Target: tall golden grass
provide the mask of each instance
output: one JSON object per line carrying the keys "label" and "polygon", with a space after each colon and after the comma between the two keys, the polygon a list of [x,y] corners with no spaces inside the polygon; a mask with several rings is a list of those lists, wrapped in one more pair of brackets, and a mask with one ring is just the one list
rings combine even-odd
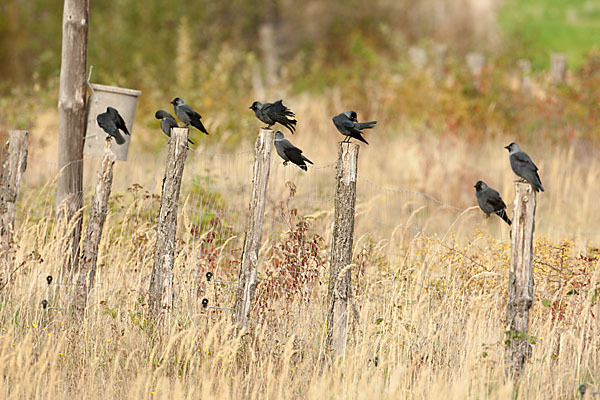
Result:
{"label": "tall golden grass", "polygon": [[[213,271],[218,279],[235,280],[248,191],[240,186],[250,184],[252,153],[239,154],[233,159],[203,154],[222,150],[202,145],[191,153],[186,168],[175,271],[177,300],[171,324],[161,328],[148,317],[145,300],[152,264],[156,200],[164,167],[164,151],[149,155],[143,142],[161,135],[157,126],[136,126],[130,162],[116,164],[114,190],[100,251],[97,277],[85,321],[79,322],[71,314],[68,304],[74,288],[56,283],[65,280],[61,255],[64,245],[53,220],[52,181],[56,172],[51,167],[56,149],[45,138],[52,135],[57,122],[52,112],[42,115],[32,130],[31,155],[21,195],[18,230],[15,237],[16,271],[0,295],[0,398],[254,399],[390,398],[506,399],[510,397],[528,399],[575,398],[578,385],[586,382],[596,392],[598,377],[598,249],[600,220],[594,199],[600,197],[598,149],[556,144],[546,138],[532,138],[523,146],[539,167],[546,192],[538,194],[535,258],[536,298],[530,328],[533,355],[517,388],[504,374],[506,286],[509,258],[508,231],[496,217],[487,220],[476,210],[473,184],[480,179],[499,190],[511,210],[513,176],[504,147],[511,139],[507,133],[478,142],[409,125],[392,132],[384,119],[367,135],[370,145],[360,147],[358,222],[355,238],[351,327],[345,356],[335,360],[324,346],[325,317],[334,164],[340,137],[329,120],[345,103],[298,95],[287,100],[301,120],[299,133],[290,138],[319,167],[304,173],[293,166],[283,167],[275,154],[269,190],[268,218],[263,239],[257,305],[250,330],[236,334],[227,310],[203,309],[199,301],[206,296],[212,306],[231,307],[234,290],[229,284],[206,284],[203,273]],[[231,225],[230,236],[219,243],[206,227],[194,233],[198,198],[212,197],[211,208],[226,203],[240,213],[223,219]],[[94,185],[96,162],[90,159],[86,167],[86,187]],[[426,193],[455,209],[396,188]],[[200,191],[204,185],[223,196],[218,198]],[[260,124],[248,126],[248,135],[253,136]],[[56,282],[48,287],[46,275],[53,274]],[[289,181],[295,183],[296,193],[291,199]],[[41,300],[48,299],[50,308],[43,310]],[[219,192],[228,185],[241,190]],[[242,144],[234,153],[252,149]],[[131,187],[137,182],[149,191]],[[365,111],[362,120],[375,117]]]}

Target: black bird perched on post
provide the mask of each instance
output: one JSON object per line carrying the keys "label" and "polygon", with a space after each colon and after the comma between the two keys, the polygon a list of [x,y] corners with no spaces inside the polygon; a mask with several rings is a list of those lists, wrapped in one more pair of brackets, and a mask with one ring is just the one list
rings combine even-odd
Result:
{"label": "black bird perched on post", "polygon": [[491,213],[496,214],[506,222],[510,227],[511,221],[506,213],[506,205],[502,199],[498,191],[491,188],[484,182],[480,180],[474,186],[476,190],[476,197],[480,208],[485,213],[488,218]]}
{"label": "black bird perched on post", "polygon": [[364,139],[362,129],[372,129],[378,121],[374,121],[359,123],[357,119],[357,112],[350,110],[337,115],[332,119],[334,124],[340,133],[346,136],[343,142],[350,142],[350,138],[354,138],[367,144],[369,143]]}
{"label": "black bird perched on post", "polygon": [[280,100],[273,103],[262,103],[255,101],[249,108],[253,110],[257,118],[264,123],[268,124],[268,128],[271,128],[275,123],[279,123],[288,129],[293,134],[295,131],[295,126],[297,122],[294,118],[295,114],[290,109],[283,105],[282,100]]}
{"label": "black bird perched on post", "polygon": [[519,145],[514,142],[505,147],[511,155],[509,156],[511,167],[515,174],[522,178],[525,181],[531,184],[534,190],[538,192],[539,190],[544,191],[538,173],[538,167],[534,164],[529,155],[522,151]]}
{"label": "black bird perched on post", "polygon": [[181,98],[177,97],[170,102],[173,104],[174,110],[175,115],[185,124],[185,128],[191,125],[207,135],[209,134],[204,126],[201,121],[201,115],[184,102]]}
{"label": "black bird perched on post", "polygon": [[284,165],[291,161],[305,171],[307,171],[307,167],[306,162],[313,164],[309,159],[302,155],[302,150],[294,146],[290,141],[286,139],[281,131],[276,131],[274,142],[276,150],[278,154],[284,161]]}
{"label": "black bird perched on post", "polygon": [[[165,110],[162,109],[155,112],[155,118],[161,120],[161,128],[164,133],[169,137],[171,137],[171,129],[179,127],[174,117],[169,113]],[[192,140],[188,138],[188,142],[191,144],[195,144]]]}
{"label": "black bird perched on post", "polygon": [[98,126],[111,136],[115,138],[117,144],[121,145],[125,143],[125,139],[118,130],[122,131],[129,136],[129,132],[123,119],[116,109],[109,106],[105,113],[98,114],[96,119]]}

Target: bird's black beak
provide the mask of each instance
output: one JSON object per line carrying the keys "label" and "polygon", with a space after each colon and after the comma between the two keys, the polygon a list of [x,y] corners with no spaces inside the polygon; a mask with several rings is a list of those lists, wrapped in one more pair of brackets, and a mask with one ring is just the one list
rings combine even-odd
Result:
{"label": "bird's black beak", "polygon": [[175,101],[174,100],[169,103],[175,105]]}
{"label": "bird's black beak", "polygon": [[477,184],[476,184],[472,187],[477,188]]}
{"label": "bird's black beak", "polygon": [[251,107],[250,105],[249,109],[253,109],[252,105]]}
{"label": "bird's black beak", "polygon": [[510,147],[510,145],[508,145],[503,147],[506,149],[509,149]]}

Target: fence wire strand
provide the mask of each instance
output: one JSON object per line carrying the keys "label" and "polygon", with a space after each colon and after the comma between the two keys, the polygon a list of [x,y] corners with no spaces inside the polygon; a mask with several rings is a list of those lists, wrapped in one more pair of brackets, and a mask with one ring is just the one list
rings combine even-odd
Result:
{"label": "fence wire strand", "polygon": [[[227,309],[230,305],[235,284],[207,284],[205,273],[211,271],[218,281],[234,282],[243,243],[252,188],[254,153],[251,149],[233,154],[211,153],[189,149],[178,205],[177,248],[190,250],[178,253],[192,258],[176,260],[176,291],[180,306],[191,307],[194,313],[202,312],[201,298],[209,298],[209,306]],[[485,219],[484,215],[475,207],[463,208],[447,203],[427,193],[408,189],[386,187],[358,174],[355,229],[355,250],[368,243],[377,243],[387,256],[389,265],[401,262],[407,256],[402,244],[419,237],[436,238],[449,252],[460,238],[471,239],[479,226],[486,225],[501,244],[508,244],[508,230],[498,218]],[[263,246],[259,254],[261,261],[276,267],[281,257],[292,260],[287,279],[294,279],[294,274],[305,274],[317,257],[310,248],[301,246],[295,240],[298,234],[330,243],[334,208],[336,163],[311,166],[306,173],[292,164],[284,165],[273,151],[272,157],[262,238]],[[160,194],[166,156],[163,151],[156,156],[132,157],[128,162],[115,164],[115,182],[109,202],[108,220],[101,244],[99,263],[109,262],[108,250],[120,254],[131,250],[129,241],[133,241],[135,249],[122,269],[138,271],[136,282],[121,282],[120,290],[128,291],[132,305],[147,288],[155,240],[155,229],[160,207]],[[54,184],[46,184],[41,188],[24,192],[17,214],[18,223],[25,228],[39,222],[46,232],[37,232],[39,240],[58,240],[51,235],[54,218]],[[95,186],[99,159],[89,162],[85,159],[84,205],[88,206]],[[55,168],[48,168],[48,176],[36,177],[52,183],[58,166],[56,162],[40,159],[33,154],[29,161]],[[600,232],[591,231],[571,232],[563,231],[569,235],[599,240]],[[364,276],[378,280],[391,276],[362,271]],[[257,292],[257,305],[266,293],[260,288]],[[543,221],[540,225],[559,231],[561,229]],[[302,294],[308,298],[314,287],[307,287]],[[137,163],[146,166],[141,170],[127,167]],[[90,211],[84,208],[84,219]]]}

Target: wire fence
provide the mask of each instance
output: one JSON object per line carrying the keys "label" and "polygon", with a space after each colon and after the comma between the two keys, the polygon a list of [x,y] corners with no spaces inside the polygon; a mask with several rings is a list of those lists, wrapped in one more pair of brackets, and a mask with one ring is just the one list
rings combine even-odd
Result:
{"label": "wire fence", "polygon": [[[254,152],[250,150],[232,154],[211,153],[189,151],[181,190],[177,236],[179,258],[176,262],[176,290],[179,301],[176,307],[197,313],[208,306],[199,301],[207,297],[209,308],[227,310],[232,303],[252,187]],[[311,271],[323,266],[325,255],[318,249],[331,241],[334,208],[336,164],[314,165],[306,173],[292,164],[285,166],[273,152],[269,181],[262,240],[264,244],[259,254],[263,264],[280,268],[285,265],[287,275],[278,278],[277,285],[301,285],[298,277],[310,281]],[[457,241],[472,239],[479,229],[487,229],[502,243],[509,243],[509,229],[497,218],[486,219],[477,207],[464,209],[444,202],[427,193],[412,190],[386,187],[363,175],[358,174],[355,229],[355,249],[373,242],[387,258],[386,265],[393,265],[406,256],[405,244],[418,236],[434,238],[447,249],[453,249]],[[135,281],[121,282],[119,290],[128,292],[131,305],[138,302],[148,284],[155,239],[154,230],[160,207],[160,192],[164,171],[165,157],[162,153],[153,157],[138,157],[115,165],[115,189],[110,198],[106,225],[100,251],[120,254],[129,253],[121,269],[135,271]],[[17,221],[23,228],[37,224],[46,227],[46,232],[37,232],[38,241],[57,240],[50,234],[54,218],[54,177],[57,163],[36,158],[34,153],[29,162],[44,165],[48,176],[32,177],[30,182],[45,178],[46,183],[37,189],[24,191],[18,208]],[[100,161],[85,159],[84,205],[88,204],[96,182],[96,171]],[[561,232],[588,242],[600,242],[600,232]],[[542,232],[556,231],[561,228],[542,222],[537,227]],[[257,291],[257,307],[261,307],[261,299],[266,296],[267,285]],[[64,280],[59,271],[47,271],[54,277],[56,288]],[[268,274],[270,268],[263,268],[260,278],[265,281],[276,279]],[[304,295],[308,298],[314,287],[307,285]],[[101,255],[99,263],[106,263],[111,257]],[[212,283],[206,279],[206,272],[213,273]],[[381,279],[382,275],[375,274],[372,279]],[[59,308],[55,301],[48,306]],[[27,187],[29,175],[23,179]]]}

